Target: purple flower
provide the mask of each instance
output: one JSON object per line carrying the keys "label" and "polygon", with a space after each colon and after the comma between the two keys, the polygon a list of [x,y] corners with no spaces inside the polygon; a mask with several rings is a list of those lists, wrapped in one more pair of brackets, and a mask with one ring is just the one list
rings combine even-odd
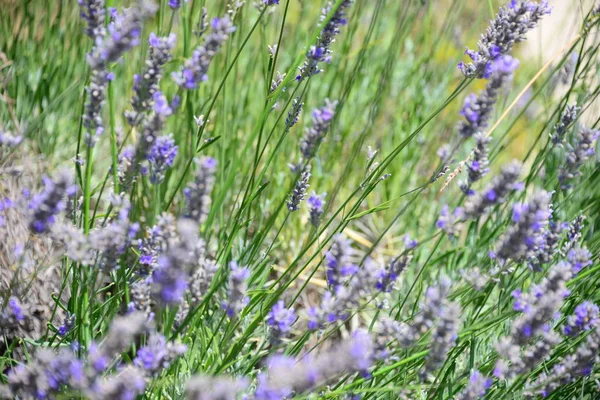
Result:
{"label": "purple flower", "polygon": [[[175,10],[181,8],[182,4],[182,0],[169,0],[168,4],[171,9]],[[185,0],[186,4],[188,1],[189,0]]]}
{"label": "purple flower", "polygon": [[484,397],[487,391],[491,386],[493,381],[489,378],[486,377],[478,371],[472,371],[467,384],[465,388],[457,395],[456,400],[476,400],[480,399]]}
{"label": "purple flower", "polygon": [[516,204],[513,208],[513,224],[509,228],[501,240],[497,253],[498,258],[502,260],[512,259],[517,261],[529,258],[535,255],[535,251],[543,244],[544,238],[543,234],[545,228],[548,224],[551,213],[550,208],[550,194],[544,191],[541,191],[534,194],[529,202],[525,204]]}
{"label": "purple flower", "polygon": [[288,130],[295,125],[299,121],[299,117],[305,103],[300,101],[300,96],[293,99],[292,105],[289,112],[285,122],[286,126]]}
{"label": "purple flower", "polygon": [[13,296],[12,298],[11,296],[8,302],[8,305],[10,312],[15,319],[19,322],[23,321],[25,317],[22,306],[17,298]]}
{"label": "purple flower", "polygon": [[520,63],[510,56],[505,55],[498,58],[491,64],[489,81],[484,90],[478,96],[471,94],[467,96],[460,114],[465,117],[465,121],[461,121],[457,127],[462,137],[470,137],[481,132],[487,127],[500,93],[501,89],[507,85],[512,79],[512,75]]}
{"label": "purple flower", "polygon": [[337,234],[333,239],[333,243],[329,251],[325,255],[327,271],[327,281],[330,288],[334,288],[343,283],[342,278],[348,275],[349,270],[346,268],[348,265],[348,258],[352,252],[349,241],[341,234]]}
{"label": "purple flower", "polygon": [[516,184],[521,172],[521,163],[514,161],[503,167],[501,173],[493,179],[491,183],[481,192],[469,197],[465,203],[464,209],[465,217],[472,219],[482,216],[491,206],[502,203],[511,191],[516,190]]}
{"label": "purple flower", "polygon": [[[149,47],[144,72],[140,75],[135,74],[133,87],[134,93],[131,103],[133,110],[124,112],[128,122],[132,126],[138,126],[142,121],[144,115],[152,109],[155,101],[155,97],[159,91],[159,83],[163,73],[164,66],[171,60],[172,56],[171,52],[175,45],[176,37],[174,33],[166,37],[158,37],[155,33],[151,33],[149,37]],[[157,112],[166,116],[172,112],[164,113],[170,109],[164,96],[159,98],[162,103],[158,108]]]}
{"label": "purple flower", "polygon": [[211,200],[211,196],[215,179],[215,173],[217,162],[214,158],[208,157],[203,157],[195,160],[197,168],[194,181],[190,183],[184,192],[186,199],[187,206],[186,213],[186,217],[193,219],[202,224],[206,219],[210,210]]}
{"label": "purple flower", "polygon": [[28,205],[31,215],[29,225],[30,229],[37,233],[43,233],[48,232],[56,220],[57,215],[64,210],[65,206],[64,198],[67,194],[72,193],[71,190],[72,179],[71,174],[66,171],[60,171],[56,176],[54,180],[47,178],[43,179],[45,187],[43,191],[32,198]]}
{"label": "purple flower", "polygon": [[296,321],[296,315],[293,308],[286,308],[283,300],[279,300],[272,308],[268,315],[267,322],[272,327],[272,338],[277,342],[287,334],[291,329],[292,324]]}
{"label": "purple flower", "polygon": [[151,172],[150,179],[152,183],[157,184],[162,182],[165,176],[166,171],[172,166],[178,150],[178,146],[176,146],[172,135],[158,137],[151,149],[148,159],[150,163],[150,170]]}
{"label": "purple flower", "polygon": [[95,144],[97,139],[104,131],[102,116],[102,109],[105,100],[106,90],[110,77],[105,71],[109,64],[118,60],[126,51],[139,44],[139,38],[143,21],[155,13],[157,7],[153,2],[140,2],[122,14],[117,16],[108,28],[109,34],[97,36],[95,44],[92,50],[87,56],[87,62],[92,70],[89,84],[86,90],[88,96],[83,117],[83,124],[87,130],[86,137],[86,144],[92,148]]}
{"label": "purple flower", "polygon": [[[340,27],[347,24],[346,14],[347,10],[352,4],[353,0],[344,0],[339,5],[332,17],[323,28],[317,41],[316,45],[312,46],[307,53],[307,59],[304,64],[300,67],[300,71],[296,78],[299,83],[303,79],[317,74],[322,72],[318,64],[324,62],[329,63],[331,59],[332,50],[330,49],[331,45],[334,41],[336,36],[340,33]],[[322,21],[326,18],[332,9],[333,4],[330,0],[325,8],[323,8],[321,16]]]}
{"label": "purple flower", "polygon": [[188,277],[184,270],[175,267],[167,256],[161,256],[158,260],[158,265],[153,274],[153,283],[160,288],[159,293],[161,299],[164,303],[171,304],[176,304],[181,301],[188,286],[187,279]]}
{"label": "purple flower", "polygon": [[528,31],[536,27],[543,16],[550,13],[550,8],[546,0],[539,3],[529,1],[520,1],[512,0],[508,7],[501,7],[499,12],[479,41],[477,52],[467,48],[466,54],[470,57],[472,62],[468,63],[461,62],[458,66],[466,77],[488,78],[490,74],[491,64],[494,60],[510,53],[514,44],[524,40]]}
{"label": "purple flower", "polygon": [[574,336],[583,331],[588,331],[597,325],[600,321],[599,317],[600,311],[599,307],[595,304],[588,301],[584,301],[575,308],[574,314],[568,317],[564,332],[567,335]]}
{"label": "purple flower", "polygon": [[78,0],[81,10],[81,16],[87,23],[85,30],[86,35],[93,39],[100,38],[105,35],[104,23],[105,17],[105,0]]}
{"label": "purple flower", "polygon": [[147,345],[139,349],[133,362],[137,366],[145,370],[148,375],[154,375],[161,372],[162,368],[167,368],[173,361],[187,350],[187,347],[183,345],[174,343],[167,343],[165,337],[157,333],[154,333],[149,337]]}
{"label": "purple flower", "polygon": [[308,166],[302,173],[300,178],[297,182],[293,190],[290,194],[287,203],[287,207],[290,212],[293,212],[299,210],[299,206],[306,196],[306,192],[309,186],[308,182],[311,175],[310,170],[310,166]]}
{"label": "purple flower", "polygon": [[313,191],[310,197],[308,198],[307,203],[309,211],[309,220],[312,225],[316,227],[320,224],[321,217],[324,211],[323,207],[325,202],[324,200],[326,193],[318,195]]}
{"label": "purple flower", "polygon": [[187,59],[180,71],[172,74],[174,80],[182,89],[193,89],[197,88],[198,84],[208,79],[207,74],[211,62],[231,33],[236,30],[228,16],[221,18],[214,18],[211,23],[212,32],[206,36],[203,45],[197,47],[194,51],[191,59]]}
{"label": "purple flower", "polygon": [[578,115],[581,110],[582,109],[575,104],[566,107],[562,114],[558,123],[554,126],[553,131],[551,135],[551,140],[553,144],[561,147],[568,129],[571,125],[577,118]]}
{"label": "purple flower", "polygon": [[464,216],[464,212],[462,208],[458,207],[451,213],[448,205],[444,205],[441,210],[440,215],[436,223],[436,227],[441,229],[450,236],[455,237],[460,233],[460,222]]}
{"label": "purple flower", "polygon": [[559,181],[563,189],[568,189],[572,187],[570,181],[579,176],[582,175],[581,169],[587,160],[591,158],[595,153],[595,149],[596,141],[600,134],[600,130],[594,130],[586,128],[582,128],[578,133],[577,138],[574,143],[567,145],[567,152],[564,164],[559,171]]}
{"label": "purple flower", "polygon": [[247,296],[247,289],[248,291],[247,281],[250,275],[249,269],[239,266],[237,262],[231,261],[229,265],[230,269],[229,283],[227,300],[223,302],[223,307],[230,318],[238,315],[248,303],[249,299]]}
{"label": "purple flower", "polygon": [[576,274],[580,272],[584,268],[592,264],[591,260],[592,256],[591,252],[585,247],[581,247],[577,246],[569,250],[567,254],[567,259],[571,264],[573,269],[573,273]]}
{"label": "purple flower", "polygon": [[[394,288],[394,286],[400,275],[410,263],[412,256],[406,252],[396,258],[392,259],[386,267],[380,269],[377,275],[377,281],[374,288],[383,292],[391,292]],[[415,246],[407,248],[409,250]]]}
{"label": "purple flower", "polygon": [[337,102],[332,102],[327,99],[325,101],[325,106],[315,109],[312,114],[312,123],[311,127],[307,128],[302,139],[300,141],[299,145],[303,160],[299,165],[308,163],[311,159],[315,157],[317,151],[329,128],[334,115]]}

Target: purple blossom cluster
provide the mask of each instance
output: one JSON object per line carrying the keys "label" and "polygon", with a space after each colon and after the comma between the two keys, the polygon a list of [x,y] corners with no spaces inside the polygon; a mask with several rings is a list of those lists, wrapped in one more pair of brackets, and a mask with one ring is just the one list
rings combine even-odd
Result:
{"label": "purple blossom cluster", "polygon": [[599,313],[600,315],[600,308],[595,304],[588,301],[584,301],[576,307],[573,314],[567,318],[567,322],[563,331],[566,335],[575,336],[584,331],[588,331],[596,327],[600,322]]}
{"label": "purple blossom cluster", "polygon": [[466,77],[487,78],[491,75],[491,65],[493,61],[504,55],[509,55],[515,43],[523,41],[527,32],[535,28],[544,15],[549,14],[551,10],[547,0],[543,0],[539,3],[535,1],[511,0],[509,5],[502,7],[478,42],[478,51],[467,48],[466,53],[471,59],[470,63],[459,63],[459,68]]}
{"label": "purple blossom cluster", "polygon": [[471,94],[466,97],[464,105],[460,113],[466,120],[459,123],[458,130],[462,137],[471,137],[487,128],[500,92],[512,79],[513,74],[519,65],[519,61],[508,55],[503,55],[494,60],[490,65],[489,72],[486,76],[489,80],[485,88],[479,95]]}
{"label": "purple blossom cluster", "polygon": [[493,382],[490,378],[486,377],[480,372],[476,370],[471,372],[468,382],[464,389],[456,396],[456,400],[476,400],[480,399],[484,397],[487,391],[491,386]]}
{"label": "purple blossom cluster", "polygon": [[509,194],[513,191],[522,188],[518,181],[521,174],[521,163],[514,161],[503,167],[499,175],[495,177],[489,185],[482,191],[467,198],[464,207],[464,213],[466,218],[474,219],[480,217],[492,206],[503,203]]}
{"label": "purple blossom cluster", "polygon": [[352,312],[358,309],[362,302],[372,299],[382,293],[391,291],[400,275],[409,263],[411,259],[409,252],[412,249],[407,249],[398,257],[382,268],[368,257],[361,265],[354,265],[351,261],[353,250],[348,240],[343,235],[335,235],[331,249],[325,254],[326,276],[329,290],[324,293],[318,306],[313,306],[306,311],[309,330],[322,329],[333,323],[346,320]]}
{"label": "purple blossom cluster", "polygon": [[101,38],[105,35],[105,30],[104,26],[105,20],[105,0],[78,0],[81,11],[81,17],[88,23],[84,30],[87,35],[94,40]]}
{"label": "purple blossom cluster", "polygon": [[200,223],[204,222],[209,214],[211,202],[211,196],[215,180],[214,176],[217,165],[217,161],[210,157],[203,157],[196,160],[197,170],[195,176],[194,181],[190,183],[184,192],[187,206],[186,212],[186,216]]}
{"label": "purple blossom cluster", "polygon": [[467,195],[475,194],[471,188],[471,185],[483,178],[489,171],[488,146],[491,140],[481,132],[475,134],[476,145],[472,153],[471,161],[467,164],[468,182],[461,184],[461,190]]}
{"label": "purple blossom cluster", "polygon": [[501,260],[510,260],[520,261],[532,257],[537,249],[545,245],[544,240],[543,233],[548,224],[551,213],[550,207],[551,195],[543,190],[533,194],[532,198],[525,204],[518,204],[513,205],[512,223],[498,245],[496,255]]}
{"label": "purple blossom cluster", "polygon": [[29,226],[32,231],[36,233],[45,233],[49,231],[52,226],[56,221],[57,216],[66,208],[65,197],[74,194],[74,189],[72,185],[72,175],[66,171],[60,171],[54,179],[44,178],[44,190],[33,196],[29,202],[28,207],[30,211],[30,217]]}
{"label": "purple blossom cluster", "polygon": [[542,270],[542,266],[551,262],[555,254],[557,254],[559,249],[559,243],[562,238],[564,229],[562,224],[558,223],[550,218],[548,224],[542,231],[540,239],[528,260],[529,264],[533,271],[538,272]]}
{"label": "purple blossom cluster", "polygon": [[[340,32],[341,27],[347,24],[346,11],[352,4],[354,0],[345,0],[340,3],[327,23],[323,27],[315,45],[311,46],[307,54],[307,59],[301,67],[296,79],[299,82],[306,78],[322,72],[318,64],[323,62],[330,63],[332,51],[330,48],[336,37]],[[332,1],[328,1],[327,6],[323,8],[321,16],[321,23],[325,21],[335,5]]]}
{"label": "purple blossom cluster", "polygon": [[595,144],[600,134],[600,130],[594,130],[586,128],[582,128],[578,133],[577,138],[574,143],[567,145],[567,152],[564,164],[561,168],[559,172],[558,178],[562,188],[567,189],[572,187],[571,181],[575,178],[581,175],[581,169],[585,162],[595,154]]}
{"label": "purple blossom cluster", "polygon": [[172,135],[158,137],[151,148],[148,158],[150,165],[150,179],[151,183],[158,184],[164,180],[166,172],[173,164],[177,154],[178,148]]}
{"label": "purple blossom cluster", "polygon": [[454,345],[457,338],[461,310],[459,304],[448,300],[451,281],[443,277],[437,285],[427,288],[425,295],[419,307],[419,312],[413,316],[411,324],[386,318],[382,320],[379,329],[378,339],[376,343],[376,353],[381,358],[389,358],[389,352],[387,348],[390,344],[395,342],[402,347],[414,346],[426,333],[431,332],[431,344],[429,352],[426,357],[424,367],[419,374],[423,380],[431,373],[438,369],[446,358],[448,353]]}
{"label": "purple blossom cluster", "polygon": [[20,135],[16,135],[6,130],[0,125],[0,156],[2,156],[2,150],[5,146],[5,148],[13,148],[19,145],[23,141],[23,137]]}
{"label": "purple blossom cluster", "polygon": [[271,338],[272,342],[277,343],[287,335],[288,335],[297,318],[294,308],[287,308],[283,300],[279,300],[272,308],[268,315],[267,323],[271,328]]}
{"label": "purple blossom cluster", "polygon": [[375,360],[373,338],[365,331],[360,330],[354,332],[351,338],[338,344],[332,349],[317,355],[308,354],[298,359],[279,355],[271,357],[267,362],[266,371],[258,376],[258,384],[254,396],[254,400],[267,400],[287,398],[295,394],[301,394],[309,391],[313,388],[318,387],[338,377],[343,373],[366,372],[371,366]]}
{"label": "purple blossom cluster", "polygon": [[230,318],[237,317],[247,304],[249,301],[249,297],[247,296],[248,286],[247,280],[250,276],[250,270],[245,267],[239,266],[237,262],[233,261],[229,264],[230,270],[227,300],[223,302],[222,306],[226,313]]}
{"label": "purple blossom cluster", "polygon": [[293,98],[292,105],[285,121],[285,125],[288,130],[298,123],[300,115],[304,106],[304,102],[300,101],[299,97]]}
{"label": "purple blossom cluster", "polygon": [[169,0],[168,3],[169,7],[173,10],[174,10],[178,9],[182,7],[184,1],[185,1],[186,2],[187,4],[188,0],[181,1],[183,0]]}
{"label": "purple blossom cluster", "polygon": [[151,33],[149,39],[149,47],[144,72],[140,75],[135,74],[133,87],[134,95],[131,102],[133,110],[124,112],[129,125],[136,126],[140,124],[144,115],[153,109],[155,94],[160,91],[159,87],[159,83],[163,73],[164,66],[171,60],[172,56],[171,52],[175,45],[176,39],[175,33],[165,37],[158,37],[155,33]]}
{"label": "purple blossom cluster", "polygon": [[596,322],[594,327],[584,341],[577,348],[574,353],[568,355],[556,364],[548,371],[541,372],[533,381],[527,383],[526,388],[526,394],[532,397],[535,396],[547,397],[558,388],[571,382],[580,377],[586,376],[591,374],[595,365],[597,365],[600,360],[598,355],[600,351],[600,327]]}
{"label": "purple blossom cluster", "polygon": [[[501,358],[497,361],[494,374],[500,378],[510,378],[530,370],[541,360],[547,356],[558,340],[556,336],[551,330],[550,322],[555,318],[565,299],[570,293],[566,286],[567,281],[573,277],[572,266],[567,262],[560,262],[551,268],[547,277],[545,277],[539,285],[533,285],[527,293],[517,289],[512,295],[515,299],[513,309],[521,314],[513,323],[509,335],[501,339],[496,347]],[[521,352],[521,347],[528,345],[533,342],[535,343]],[[541,336],[537,343],[535,339]]]}
{"label": "purple blossom cluster", "polygon": [[313,191],[307,200],[307,204],[309,212],[309,221],[314,227],[318,227],[321,221],[321,218],[324,211],[324,208],[326,193],[323,193],[319,195]]}
{"label": "purple blossom cluster", "polygon": [[166,251],[158,257],[157,265],[152,274],[152,280],[153,292],[158,302],[164,305],[173,305],[181,303],[189,286],[189,281],[193,271],[197,267],[205,249],[204,241],[198,237],[198,226],[194,221],[184,218],[177,221],[177,236],[168,243],[168,247]]}
{"label": "purple blossom cluster", "polygon": [[94,47],[87,56],[87,62],[91,68],[90,82],[86,90],[88,96],[83,117],[83,123],[87,130],[86,139],[88,146],[93,147],[98,138],[104,131],[102,109],[105,99],[108,82],[115,78],[113,74],[106,71],[109,64],[118,60],[125,52],[139,44],[143,21],[155,13],[156,5],[148,0],[142,0],[123,13],[116,16],[113,22],[109,23],[107,35],[96,36]]}
{"label": "purple blossom cluster", "polygon": [[305,130],[304,136],[300,140],[299,146],[302,157],[302,159],[297,165],[292,165],[292,169],[295,171],[299,171],[303,169],[302,167],[307,165],[314,158],[319,147],[330,127],[333,118],[335,114],[335,109],[337,105],[337,102],[326,99],[324,106],[313,110],[311,126]]}
{"label": "purple blossom cluster", "polygon": [[27,364],[20,364],[9,370],[7,390],[11,397],[40,399],[55,398],[66,391],[81,391],[88,399],[105,399],[109,398],[126,399],[134,398],[144,393],[148,377],[158,374],[185,351],[185,346],[176,343],[166,342],[165,338],[156,333],[150,333],[147,345],[139,349],[133,363],[128,365],[120,364],[113,372],[112,367],[122,353],[128,349],[139,339],[151,331],[144,314],[135,313],[125,317],[118,317],[113,320],[107,335],[100,344],[92,343],[82,358],[78,358],[76,352],[64,347],[57,352],[43,348],[37,351],[34,358]]}
{"label": "purple blossom cluster", "polygon": [[182,69],[172,74],[174,80],[182,89],[196,89],[200,83],[208,79],[207,71],[212,61],[231,33],[235,31],[235,27],[229,17],[229,15],[221,18],[214,18],[211,22],[212,31],[204,38],[204,43],[196,48],[193,53],[191,58],[186,60]]}
{"label": "purple blossom cluster", "polygon": [[452,237],[456,237],[459,235],[461,227],[461,223],[464,218],[464,209],[461,207],[457,207],[452,213],[448,205],[444,205],[436,222],[436,227],[440,229],[450,236]]}
{"label": "purple blossom cluster", "polygon": [[561,146],[567,133],[568,129],[573,123],[576,120],[578,115],[581,110],[582,109],[575,104],[566,107],[562,114],[558,123],[554,126],[553,131],[551,135],[551,140],[554,145]]}
{"label": "purple blossom cluster", "polygon": [[298,180],[287,201],[287,207],[290,212],[296,211],[300,209],[299,206],[301,202],[305,199],[307,191],[310,185],[308,183],[311,175],[310,170],[310,166],[306,166],[308,167],[303,171],[299,180]]}

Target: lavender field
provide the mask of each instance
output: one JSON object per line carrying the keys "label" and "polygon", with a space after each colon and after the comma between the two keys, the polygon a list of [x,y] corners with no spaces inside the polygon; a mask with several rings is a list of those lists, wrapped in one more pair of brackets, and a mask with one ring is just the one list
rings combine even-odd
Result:
{"label": "lavender field", "polygon": [[0,12],[0,399],[188,399],[192,400],[375,399],[439,400],[600,399],[600,161],[595,151],[600,133],[600,3],[580,0],[6,0]]}

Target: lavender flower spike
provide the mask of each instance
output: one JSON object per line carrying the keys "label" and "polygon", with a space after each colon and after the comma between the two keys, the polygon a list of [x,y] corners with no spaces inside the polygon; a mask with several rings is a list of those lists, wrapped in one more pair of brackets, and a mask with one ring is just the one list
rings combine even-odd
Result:
{"label": "lavender flower spike", "polygon": [[150,165],[150,181],[154,184],[159,184],[164,180],[166,172],[172,165],[177,154],[178,148],[176,145],[172,135],[158,137],[150,150],[148,158]]}
{"label": "lavender flower spike", "polygon": [[293,212],[299,210],[299,206],[306,196],[306,192],[309,186],[308,182],[311,175],[309,166],[302,173],[301,178],[297,182],[293,190],[290,194],[287,203],[287,207],[290,212]]}
{"label": "lavender flower spike", "polygon": [[279,300],[272,308],[268,315],[267,323],[271,328],[271,334],[272,340],[276,343],[286,336],[291,329],[292,324],[296,321],[296,315],[293,308],[286,308],[283,300]]}
{"label": "lavender flower spike", "polygon": [[87,23],[85,30],[86,35],[95,40],[96,38],[105,36],[105,30],[104,26],[105,18],[105,0],[78,0],[81,10],[81,16]]}
{"label": "lavender flower spike", "polygon": [[98,39],[93,49],[87,56],[87,61],[92,70],[89,85],[86,89],[88,97],[82,122],[88,131],[86,135],[86,144],[92,148],[95,144],[98,136],[104,132],[104,127],[102,119],[102,109],[105,98],[105,93],[108,82],[114,78],[113,73],[107,73],[106,69],[110,63],[118,60],[122,54],[139,43],[142,26],[142,22],[156,11],[156,5],[148,0],[140,0],[135,6],[127,10],[123,15],[119,15],[109,26],[109,34]]}
{"label": "lavender flower spike", "polygon": [[549,372],[542,372],[534,381],[527,384],[525,388],[527,395],[531,397],[536,396],[546,397],[556,390],[556,389],[573,381],[580,377],[589,375],[593,372],[594,365],[598,363],[598,354],[600,350],[600,326],[597,322],[594,327],[586,338],[585,342],[580,344],[575,353],[567,356],[553,367]]}
{"label": "lavender flower spike", "polygon": [[289,130],[299,121],[299,117],[304,105],[304,102],[301,102],[299,96],[293,99],[292,105],[288,114],[285,121],[286,128]]}
{"label": "lavender flower spike", "polygon": [[448,205],[444,205],[436,222],[436,227],[440,228],[447,234],[452,237],[456,237],[460,232],[461,225],[460,223],[464,216],[464,211],[462,207],[458,207],[451,213]]}
{"label": "lavender flower spike", "polygon": [[509,193],[519,187],[517,181],[521,173],[521,163],[514,161],[504,166],[499,176],[496,176],[491,183],[484,191],[469,197],[465,203],[464,210],[465,216],[472,219],[477,218],[483,215],[489,207],[503,202]]}
{"label": "lavender flower spike", "polygon": [[[307,54],[307,59],[304,64],[300,68],[300,72],[295,79],[299,82],[306,78],[318,74],[321,70],[318,63],[325,62],[330,63],[332,51],[330,48],[331,44],[335,41],[335,37],[340,33],[340,27],[347,23],[346,14],[347,10],[352,4],[353,0],[344,0],[340,4],[327,24],[323,28],[317,41],[316,45],[312,46]],[[320,20],[322,22],[326,19],[334,4],[332,1],[328,1],[327,6],[323,8]]]}
{"label": "lavender flower spike", "polygon": [[355,268],[349,266],[348,262],[349,257],[352,253],[352,249],[348,240],[341,234],[337,234],[333,239],[333,243],[330,250],[325,254],[327,270],[326,274],[329,287],[334,288],[342,283],[343,277],[351,274]]}
{"label": "lavender flower spike", "polygon": [[425,360],[424,370],[420,374],[422,379],[426,377],[428,373],[433,372],[440,368],[443,364],[449,352],[454,345],[458,336],[458,330],[460,322],[460,318],[462,310],[458,303],[455,303],[446,301],[443,307],[440,311],[440,318],[432,331],[432,344],[429,352]]}
{"label": "lavender flower spike", "polygon": [[154,104],[154,96],[159,90],[159,82],[162,76],[164,66],[171,60],[172,56],[171,52],[174,47],[176,38],[175,34],[171,34],[167,37],[158,37],[155,33],[151,33],[149,39],[149,46],[148,53],[143,74],[134,76],[134,95],[131,102],[133,110],[124,112],[129,125],[136,126],[141,123],[143,114],[151,111]]}
{"label": "lavender flower spike", "polygon": [[595,154],[595,144],[600,134],[600,130],[594,130],[586,128],[582,128],[577,135],[577,139],[574,144],[567,145],[567,153],[565,163],[560,169],[558,178],[562,188],[567,189],[572,186],[569,181],[582,174],[580,170],[584,163]]}
{"label": "lavender flower spike", "polygon": [[[169,7],[173,10],[174,10],[178,9],[182,7],[183,1],[181,0],[169,0],[168,3]],[[185,0],[186,4],[188,1],[189,0]]]}
{"label": "lavender flower spike", "polygon": [[47,178],[44,179],[45,189],[40,193],[34,196],[29,203],[28,207],[31,213],[29,225],[30,229],[37,233],[47,233],[55,221],[57,216],[65,207],[64,197],[70,192],[72,183],[72,176],[66,171],[59,172],[54,180]]}
{"label": "lavender flower spike", "polygon": [[142,26],[143,21],[154,14],[158,8],[152,1],[146,0],[139,0],[133,7],[128,9],[122,14],[117,16],[114,22],[109,25],[108,30],[108,35],[96,44],[87,58],[87,62],[93,69],[97,70],[106,68],[109,63],[117,61],[125,52],[139,44]]}
{"label": "lavender flower spike", "polygon": [[554,145],[561,146],[564,140],[567,130],[576,119],[581,108],[574,104],[570,106],[567,106],[562,115],[559,122],[554,126],[553,131],[551,135],[551,140]]}
{"label": "lavender flower spike", "polygon": [[238,315],[248,303],[249,299],[247,296],[247,280],[250,275],[250,271],[245,267],[240,267],[234,260],[230,264],[230,270],[229,287],[227,301],[223,302],[223,307],[230,318]]}
{"label": "lavender flower spike", "polygon": [[566,325],[564,329],[564,334],[571,336],[575,336],[584,331],[589,331],[600,323],[599,313],[600,315],[600,308],[595,304],[588,301],[584,301],[575,308],[574,314],[568,317]]}
{"label": "lavender flower spike", "polygon": [[194,51],[191,59],[186,60],[182,69],[178,72],[173,73],[172,77],[179,86],[184,89],[196,89],[200,83],[208,79],[207,73],[211,62],[231,33],[236,30],[228,16],[221,18],[214,18],[211,22],[212,31],[205,39],[203,44],[197,47]]}
{"label": "lavender flower spike", "polygon": [[215,180],[214,176],[217,164],[216,160],[210,157],[203,157],[196,160],[197,170],[194,181],[188,185],[184,192],[187,202],[187,207],[186,216],[195,220],[202,224],[206,219],[210,210],[211,200],[211,195]]}
{"label": "lavender flower spike", "polygon": [[145,371],[148,376],[152,376],[160,373],[163,368],[167,368],[173,361],[187,350],[187,346],[177,343],[168,343],[163,335],[156,333],[152,333],[148,339],[147,345],[139,349],[134,360],[134,364]]}
{"label": "lavender flower spike", "polygon": [[461,185],[461,188],[465,194],[469,195],[473,194],[471,189],[471,185],[479,180],[489,172],[488,147],[490,140],[485,134],[479,132],[475,134],[476,146],[473,151],[472,160],[467,166],[468,172],[468,183]]}
{"label": "lavender flower spike", "polygon": [[334,115],[337,102],[332,102],[326,99],[325,106],[315,109],[312,114],[312,126],[307,129],[303,137],[300,141],[299,147],[305,163],[315,157],[318,148],[329,128]]}
{"label": "lavender flower spike", "polygon": [[499,95],[501,90],[506,84],[512,80],[513,72],[519,67],[519,61],[505,54],[494,61],[490,68],[490,79],[484,90],[477,96],[471,93],[465,100],[464,106],[460,114],[465,117],[465,121],[459,122],[458,129],[462,137],[470,137],[481,131],[487,127]]}
{"label": "lavender flower spike", "polygon": [[492,385],[492,380],[486,377],[478,371],[476,370],[471,373],[468,383],[465,388],[456,396],[456,400],[476,400],[480,399],[484,397],[487,391]]}
{"label": "lavender flower spike", "polygon": [[543,244],[543,231],[547,224],[550,216],[550,193],[543,191],[534,194],[532,199],[526,204],[516,204],[513,209],[513,224],[507,231],[498,248],[497,257],[502,260],[511,259],[517,261],[530,257],[535,254],[535,250]]}
{"label": "lavender flower spike", "polygon": [[325,202],[324,200],[326,193],[318,195],[313,191],[311,195],[307,201],[309,212],[309,220],[311,224],[315,227],[319,225],[321,221],[321,217],[324,211],[323,207]]}
{"label": "lavender flower spike", "polygon": [[551,9],[548,5],[548,0],[542,0],[541,4],[534,1],[512,0],[509,6],[501,7],[495,18],[482,36],[478,43],[478,52],[467,48],[466,53],[473,61],[467,64],[461,62],[458,67],[466,77],[488,78],[490,73],[490,63],[499,57],[510,53],[514,44],[525,40],[526,33],[536,27],[538,23],[544,15],[549,14]]}
{"label": "lavender flower spike", "polygon": [[158,258],[158,265],[153,272],[153,290],[155,295],[160,302],[165,305],[173,305],[181,302],[188,287],[188,282],[193,268],[196,266],[201,255],[205,250],[205,244],[198,236],[198,226],[196,222],[186,218],[181,218],[177,224],[177,236],[170,240],[168,251]]}

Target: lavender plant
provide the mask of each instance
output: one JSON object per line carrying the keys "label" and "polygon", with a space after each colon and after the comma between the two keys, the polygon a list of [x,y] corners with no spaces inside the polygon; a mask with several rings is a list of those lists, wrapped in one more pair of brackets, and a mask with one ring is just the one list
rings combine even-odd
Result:
{"label": "lavender plant", "polygon": [[[581,21],[536,29],[551,9],[545,1],[506,1],[485,31],[490,2],[412,2],[325,0],[319,3],[268,0],[212,2],[80,1],[76,9],[53,3],[10,6],[0,17],[0,347],[2,366],[0,398],[150,399],[159,398],[278,400],[314,398],[368,399],[457,399],[596,398],[598,377],[598,225],[593,216],[600,205],[594,103],[599,94],[597,33],[600,19],[595,11],[556,2],[557,13],[575,13]],[[469,64],[460,64],[466,80],[454,70],[464,42],[474,41],[484,31]],[[518,62],[515,44],[528,38],[533,47],[550,35],[560,48],[520,49]],[[450,182],[462,170],[465,180],[457,187],[439,182],[445,174]],[[511,81],[523,90],[508,102],[506,92]],[[302,109],[314,110],[304,119]]]}

